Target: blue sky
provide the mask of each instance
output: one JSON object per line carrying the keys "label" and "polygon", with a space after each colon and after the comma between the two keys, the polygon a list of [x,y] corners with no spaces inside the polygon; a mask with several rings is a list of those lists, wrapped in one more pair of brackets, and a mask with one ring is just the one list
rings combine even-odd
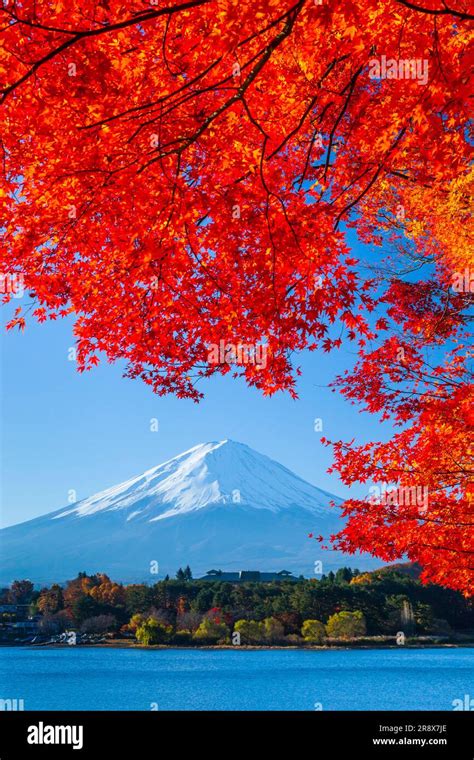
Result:
{"label": "blue sky", "polygon": [[[2,485],[2,527],[46,513],[67,504],[70,489],[76,490],[78,500],[136,474],[200,442],[230,438],[241,441],[274,458],[314,484],[338,495],[349,493],[335,476],[326,474],[332,453],[320,443],[321,433],[314,431],[314,418],[323,418],[323,434],[332,439],[357,437],[360,441],[379,438],[382,430],[378,421],[369,415],[360,413],[338,394],[334,394],[325,386],[336,373],[353,362],[355,356],[343,350],[329,356],[318,352],[300,354],[303,375],[298,384],[299,400],[294,401],[284,392],[267,399],[241,381],[225,378],[212,379],[203,386],[207,397],[199,404],[170,397],[156,397],[141,381],[124,379],[119,366],[104,364],[81,376],[67,356],[72,344],[72,321],[41,324],[29,322],[25,333],[9,332],[3,339],[2,372],[2,438],[3,460]],[[159,432],[150,432],[150,420],[158,419]],[[351,491],[356,496],[367,489],[359,487]]]}
{"label": "blue sky", "polygon": [[[122,378],[123,366],[104,363],[90,372],[79,374],[67,355],[74,344],[71,319],[40,325],[29,319],[25,332],[12,331],[2,335],[2,412],[2,498],[1,527],[26,520],[59,508],[68,503],[71,490],[80,499],[137,474],[201,442],[230,438],[245,443],[275,459],[315,485],[342,497],[350,493],[335,476],[326,473],[331,461],[331,450],[320,443],[321,435],[334,439],[376,440],[389,437],[391,427],[352,406],[339,393],[332,393],[327,385],[335,375],[354,364],[356,345],[329,354],[321,352],[304,352],[296,359],[303,372],[298,381],[299,400],[293,400],[285,392],[266,399],[257,390],[248,388],[244,381],[220,377],[211,379],[200,385],[206,397],[201,403],[154,395],[142,381]],[[350,492],[353,496],[365,495],[368,487],[354,486]],[[322,418],[323,432],[314,432],[314,418]],[[158,432],[151,432],[151,422],[158,419]],[[10,308],[2,311],[4,320]],[[13,299],[13,307],[22,302]]]}

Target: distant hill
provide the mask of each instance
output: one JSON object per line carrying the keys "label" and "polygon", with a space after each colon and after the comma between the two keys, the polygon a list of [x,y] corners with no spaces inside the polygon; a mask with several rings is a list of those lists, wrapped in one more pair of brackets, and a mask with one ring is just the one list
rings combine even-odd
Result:
{"label": "distant hill", "polygon": [[386,572],[395,571],[401,574],[406,575],[413,579],[417,580],[420,576],[422,570],[421,566],[416,563],[410,562],[403,563],[396,563],[381,567],[376,570],[371,572]]}

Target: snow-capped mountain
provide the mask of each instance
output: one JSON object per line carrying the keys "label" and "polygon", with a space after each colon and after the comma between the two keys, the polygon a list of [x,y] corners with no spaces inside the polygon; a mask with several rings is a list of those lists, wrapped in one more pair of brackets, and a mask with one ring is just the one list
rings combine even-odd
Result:
{"label": "snow-capped mountain", "polygon": [[[225,441],[201,444],[133,478],[52,513],[0,531],[1,583],[25,576],[38,583],[61,581],[76,576],[78,571],[105,572],[115,579],[124,581],[157,580],[149,571],[158,562],[160,578],[168,572],[172,577],[179,566],[190,565],[196,578],[210,569],[239,570],[243,569],[277,571],[284,569],[312,577],[315,561],[322,561],[324,573],[343,564],[354,564],[354,558],[322,550],[317,542],[308,538],[309,533],[327,536],[339,530],[342,524],[338,509],[329,507],[331,502],[340,503],[339,499],[301,479],[282,465],[241,443]],[[357,558],[358,567],[373,566],[365,559]]]}

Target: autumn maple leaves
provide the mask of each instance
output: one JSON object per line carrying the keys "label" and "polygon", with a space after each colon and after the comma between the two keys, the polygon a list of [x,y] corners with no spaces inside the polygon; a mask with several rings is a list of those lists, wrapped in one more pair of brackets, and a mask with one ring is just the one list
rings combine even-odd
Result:
{"label": "autumn maple leaves", "polygon": [[[15,315],[10,326],[24,326],[25,312],[40,319],[75,313],[79,367],[90,369],[101,355],[127,361],[129,376],[142,378],[155,392],[199,399],[198,379],[232,370],[269,395],[281,389],[296,395],[294,352],[310,347],[334,348],[353,341],[360,352],[358,369],[336,383],[348,397],[404,428],[387,444],[336,447],[335,465],[347,483],[360,479],[430,488],[429,509],[421,519],[401,506],[348,502],[349,524],[340,540],[349,551],[361,547],[388,559],[404,554],[424,564],[427,577],[469,591],[472,587],[472,451],[468,444],[464,402],[471,394],[467,330],[472,293],[452,291],[452,273],[469,269],[471,172],[469,50],[473,35],[464,1],[453,0],[453,8],[426,0],[426,6],[392,0],[317,2],[267,0],[233,3],[207,1],[153,4],[90,0],[41,5],[25,0],[4,10],[0,72],[5,129],[0,148],[5,191],[2,200],[6,228],[1,271],[24,278],[25,290],[34,296]],[[381,261],[390,247],[399,260],[370,278],[350,250],[344,232],[352,224],[362,241],[379,247]],[[266,346],[266,363],[209,361],[209,346]]]}

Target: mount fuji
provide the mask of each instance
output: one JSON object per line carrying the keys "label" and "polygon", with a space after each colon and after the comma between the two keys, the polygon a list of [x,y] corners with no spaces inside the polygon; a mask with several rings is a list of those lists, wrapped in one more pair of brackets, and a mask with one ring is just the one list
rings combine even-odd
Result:
{"label": "mount fuji", "polygon": [[[15,578],[28,578],[37,583],[60,582],[76,576],[79,571],[104,572],[119,581],[154,581],[168,573],[172,578],[179,566],[191,565],[195,578],[213,568],[233,571],[244,569],[274,571],[287,570],[310,577],[314,575],[314,562],[323,562],[323,573],[354,562],[354,558],[337,552],[322,550],[317,542],[308,538],[309,533],[327,536],[341,529],[343,524],[337,507],[341,500],[305,481],[277,462],[241,443],[225,441],[200,444],[138,476],[54,512],[0,531],[1,583],[8,583]],[[357,565],[364,569],[374,566],[372,558],[357,558]],[[149,574],[153,562],[159,565],[159,576]]]}

